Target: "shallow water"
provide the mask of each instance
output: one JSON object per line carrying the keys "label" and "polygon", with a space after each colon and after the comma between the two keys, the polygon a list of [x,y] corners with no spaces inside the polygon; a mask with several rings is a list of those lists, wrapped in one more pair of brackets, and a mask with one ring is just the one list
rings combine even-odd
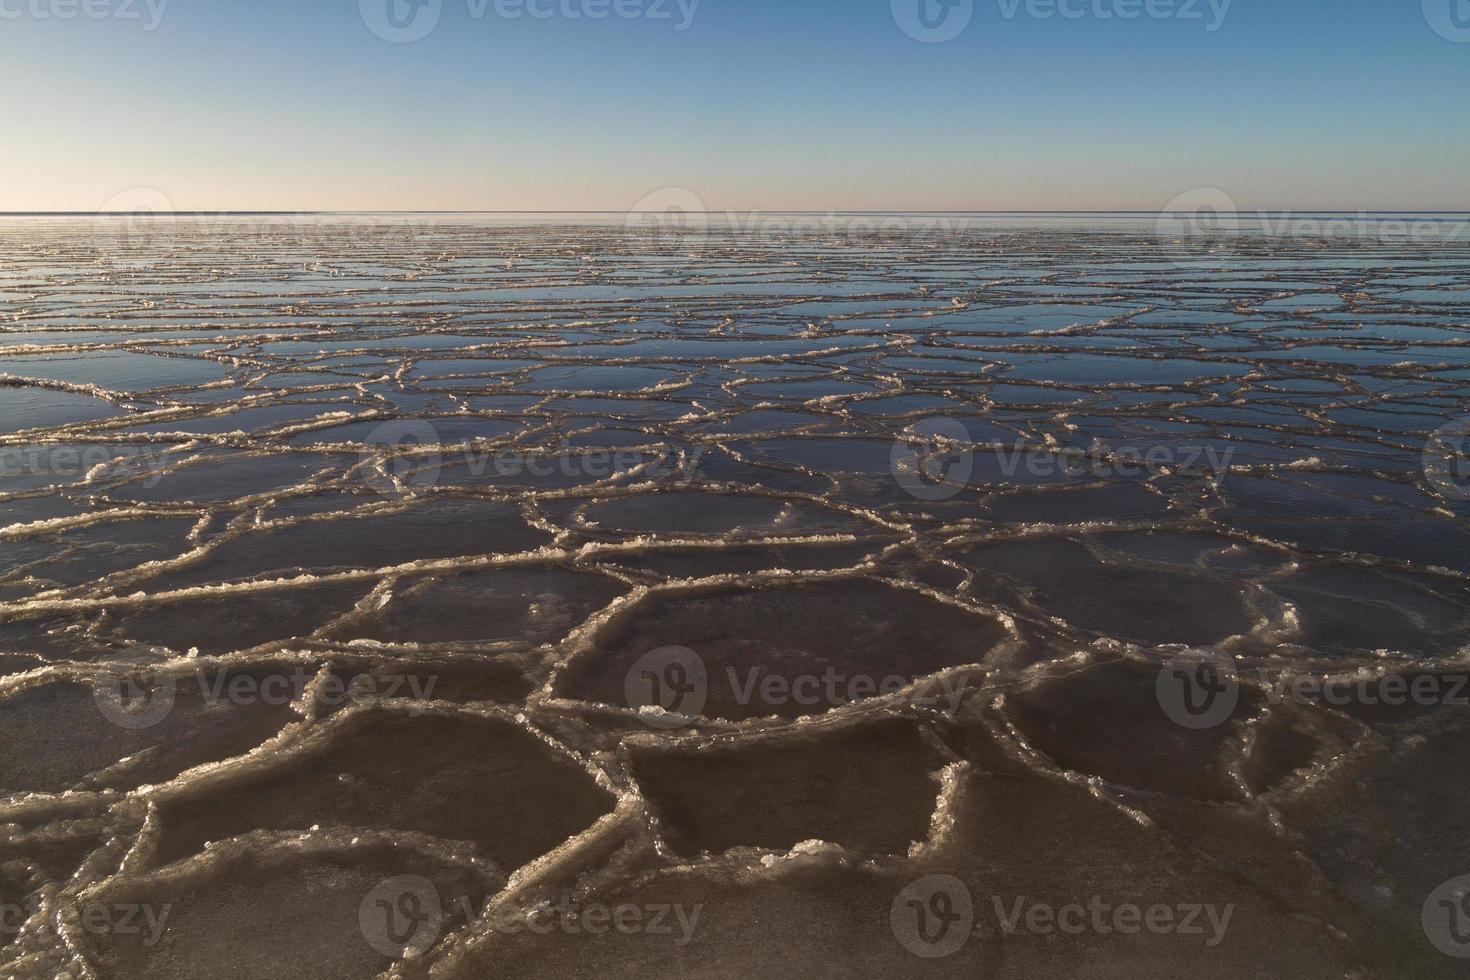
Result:
{"label": "shallow water", "polygon": [[1351,236],[1169,238],[1143,218],[985,219],[947,226],[908,217],[909,227],[631,229],[610,221],[207,218],[150,224],[9,218],[0,223],[0,750],[0,977],[940,976],[1100,976],[1459,977],[1470,950],[1470,673],[1469,248],[1463,235],[1421,239],[1366,224]]}

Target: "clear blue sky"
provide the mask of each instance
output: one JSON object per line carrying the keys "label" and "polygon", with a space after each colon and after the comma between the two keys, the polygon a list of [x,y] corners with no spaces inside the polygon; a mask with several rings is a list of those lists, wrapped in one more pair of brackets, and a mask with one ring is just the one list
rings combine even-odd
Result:
{"label": "clear blue sky", "polygon": [[[711,209],[1157,209],[1192,187],[1224,188],[1242,209],[1470,209],[1470,46],[1436,33],[1418,0],[1233,0],[1223,22],[1200,0],[1201,19],[1097,17],[1130,0],[1070,0],[1080,18],[1036,18],[1010,0],[975,0],[970,26],[948,43],[921,43],[900,30],[889,0],[701,0],[686,30],[677,0],[665,0],[671,18],[567,19],[558,10],[599,0],[547,0],[555,17],[506,19],[491,5],[476,19],[469,0],[444,0],[437,28],[414,43],[389,43],[370,31],[357,0],[170,0],[153,30],[149,0],[0,0],[0,210],[95,210],[132,188],[154,188],[179,209],[406,209],[625,210],[662,187],[688,188]],[[55,10],[70,3],[141,16],[57,20]],[[1466,16],[1466,0],[1426,0]]]}

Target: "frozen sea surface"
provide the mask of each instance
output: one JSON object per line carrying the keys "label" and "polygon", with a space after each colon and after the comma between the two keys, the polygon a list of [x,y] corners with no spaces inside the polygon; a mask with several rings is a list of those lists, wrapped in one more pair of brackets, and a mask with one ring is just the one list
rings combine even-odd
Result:
{"label": "frozen sea surface", "polygon": [[959,226],[626,228],[615,222],[226,218],[167,221],[0,219],[0,976],[135,978],[1060,976],[1137,977],[1457,977],[1470,950],[1470,464],[1470,248],[1464,236],[1338,235],[1168,237],[1143,220],[983,221]]}

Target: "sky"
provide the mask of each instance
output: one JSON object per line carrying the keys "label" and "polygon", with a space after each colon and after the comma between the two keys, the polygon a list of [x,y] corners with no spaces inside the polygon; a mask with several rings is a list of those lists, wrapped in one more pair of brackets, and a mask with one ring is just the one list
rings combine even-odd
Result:
{"label": "sky", "polygon": [[716,210],[1158,210],[1218,190],[1242,210],[1470,210],[1470,0],[0,0],[0,211],[187,210],[662,210],[669,201]]}

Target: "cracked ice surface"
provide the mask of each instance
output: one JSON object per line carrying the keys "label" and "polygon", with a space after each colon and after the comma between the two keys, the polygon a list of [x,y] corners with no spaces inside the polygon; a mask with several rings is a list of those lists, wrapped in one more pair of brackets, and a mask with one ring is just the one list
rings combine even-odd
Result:
{"label": "cracked ice surface", "polygon": [[[1470,872],[1470,694],[1403,704],[1278,696],[1295,678],[1395,678],[1454,694],[1470,659],[1470,471],[1463,456],[1470,404],[1470,247],[1382,236],[1169,240],[1139,222],[1068,228],[978,222],[945,235],[632,231],[610,224],[260,218],[176,220],[143,227],[55,219],[0,223],[0,976],[134,977],[815,976],[1040,976],[1086,958],[1102,976],[1457,975],[1425,938],[1420,911],[1441,882]],[[1032,902],[1232,906],[1229,934],[1209,948],[1187,935],[1008,935],[995,916],[1022,895]],[[1232,709],[1204,731],[1177,725],[1160,703],[1159,668],[1189,647],[1230,658],[1241,678]],[[973,899],[973,934],[947,958],[913,956],[894,908],[906,886],[942,874]],[[577,927],[618,906],[701,911],[689,932]],[[385,952],[375,917],[411,917],[427,887],[444,907],[420,941]],[[95,928],[65,910],[139,907],[160,916],[157,933]]]}

